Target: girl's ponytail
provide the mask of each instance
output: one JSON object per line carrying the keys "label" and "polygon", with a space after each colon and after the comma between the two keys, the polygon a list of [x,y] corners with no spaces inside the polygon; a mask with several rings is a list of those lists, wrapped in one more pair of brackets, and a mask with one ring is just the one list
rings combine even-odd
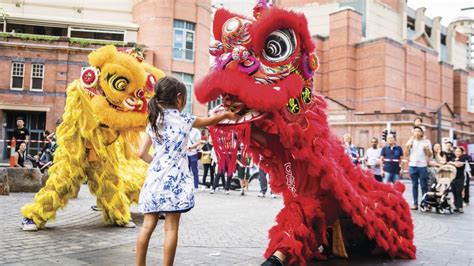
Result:
{"label": "girl's ponytail", "polygon": [[161,140],[161,136],[159,132],[159,129],[163,123],[164,117],[164,108],[160,104],[156,94],[152,98],[148,104],[148,121],[151,127],[152,131],[155,135],[158,140]]}
{"label": "girl's ponytail", "polygon": [[148,104],[148,121],[158,141],[160,141],[162,137],[159,132],[164,122],[164,114],[165,108],[178,108],[178,100],[180,97],[182,101],[186,102],[186,86],[181,82],[175,78],[167,76],[161,79],[155,84],[154,89],[155,94],[152,98]]}

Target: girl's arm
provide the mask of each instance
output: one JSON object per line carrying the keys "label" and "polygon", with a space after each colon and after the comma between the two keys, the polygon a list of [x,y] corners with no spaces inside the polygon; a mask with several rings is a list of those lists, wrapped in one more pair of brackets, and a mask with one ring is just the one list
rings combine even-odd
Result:
{"label": "girl's arm", "polygon": [[453,162],[449,162],[449,164],[454,165],[454,166],[459,168],[464,166],[465,163],[460,161],[451,161]]}
{"label": "girl's arm", "polygon": [[55,133],[54,132],[52,133],[47,136],[46,135],[46,139],[50,142],[52,142],[52,139]]}
{"label": "girl's arm", "polygon": [[140,158],[141,159],[146,162],[150,164],[153,159],[153,158],[149,153],[150,148],[152,143],[152,141],[149,135],[147,133],[143,138],[141,144],[139,148],[138,155]]}
{"label": "girl's arm", "polygon": [[209,117],[197,117],[193,124],[193,127],[199,128],[207,126],[214,125],[221,121],[225,119],[229,119],[232,120],[236,118],[236,114],[232,112],[228,111],[226,111],[226,112]]}

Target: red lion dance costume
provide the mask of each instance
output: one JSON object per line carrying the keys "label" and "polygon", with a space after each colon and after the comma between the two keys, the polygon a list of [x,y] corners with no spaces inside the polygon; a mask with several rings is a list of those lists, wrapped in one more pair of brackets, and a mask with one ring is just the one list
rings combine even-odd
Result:
{"label": "red lion dance costume", "polygon": [[315,47],[310,35],[304,15],[269,6],[263,1],[259,1],[254,9],[254,20],[220,9],[216,12],[213,27],[214,36],[217,41],[210,46],[210,53],[216,57],[213,70],[196,85],[196,95],[199,101],[208,102],[222,95],[224,104],[211,111],[215,113],[230,109],[241,115],[237,121],[224,121],[210,130],[222,166],[224,161],[229,172],[235,169],[234,157],[240,141],[244,146],[244,152],[250,153],[256,163],[271,175],[270,184],[272,191],[283,195],[284,207],[276,217],[277,224],[269,231],[270,242],[265,254],[268,259],[277,251],[282,252],[286,265],[304,265],[312,258],[325,259],[330,255],[346,257],[366,251],[379,254],[386,254],[393,258],[412,259],[416,257],[416,249],[413,243],[413,225],[408,205],[402,196],[404,187],[400,182],[393,186],[377,182],[370,173],[354,165],[345,153],[340,141],[330,131],[325,112],[326,104],[324,97],[314,94],[312,77],[318,66],[318,60],[314,53]]}

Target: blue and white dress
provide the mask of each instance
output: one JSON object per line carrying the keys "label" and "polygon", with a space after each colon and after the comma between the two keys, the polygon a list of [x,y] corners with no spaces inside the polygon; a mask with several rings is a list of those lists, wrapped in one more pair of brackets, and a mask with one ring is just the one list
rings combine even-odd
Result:
{"label": "blue and white dress", "polygon": [[193,208],[195,203],[194,196],[194,182],[188,167],[188,159],[186,155],[186,149],[190,132],[196,117],[188,113],[181,113],[176,109],[165,109],[163,125],[160,129],[161,141],[159,142],[149,125],[146,130],[152,140],[155,153],[148,169],[148,175],[141,190],[139,201],[139,211],[144,213],[163,212],[185,212]]}

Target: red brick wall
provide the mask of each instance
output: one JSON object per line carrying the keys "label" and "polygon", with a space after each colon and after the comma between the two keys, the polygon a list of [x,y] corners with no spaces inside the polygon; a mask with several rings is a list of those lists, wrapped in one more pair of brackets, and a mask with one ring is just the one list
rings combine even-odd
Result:
{"label": "red brick wall", "polygon": [[454,73],[454,83],[454,96],[455,94],[454,101],[454,112],[461,114],[462,116],[466,116],[468,115],[467,108],[467,78],[469,74],[468,72],[461,70],[455,70]]}

